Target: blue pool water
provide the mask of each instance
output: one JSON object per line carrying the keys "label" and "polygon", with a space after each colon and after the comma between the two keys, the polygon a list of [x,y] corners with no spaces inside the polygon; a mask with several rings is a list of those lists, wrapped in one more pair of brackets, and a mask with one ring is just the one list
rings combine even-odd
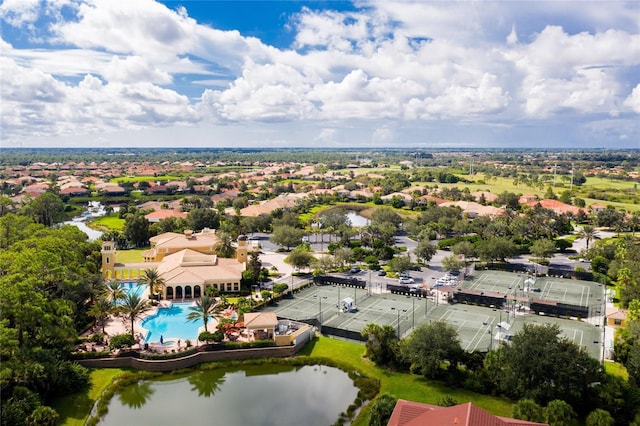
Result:
{"label": "blue pool water", "polygon": [[180,339],[184,342],[187,338],[193,341],[197,340],[199,328],[204,325],[201,320],[194,322],[188,321],[186,318],[189,312],[189,307],[194,304],[190,302],[179,303],[174,302],[170,308],[159,308],[157,313],[144,319],[140,325],[148,331],[144,342],[159,342],[161,335],[166,343],[169,339],[173,340]]}
{"label": "blue pool water", "polygon": [[140,283],[136,281],[131,281],[133,282],[122,282],[121,281],[120,286],[124,292],[128,294],[132,292],[136,294],[141,297],[144,296],[144,293],[148,285],[144,284],[140,284]]}

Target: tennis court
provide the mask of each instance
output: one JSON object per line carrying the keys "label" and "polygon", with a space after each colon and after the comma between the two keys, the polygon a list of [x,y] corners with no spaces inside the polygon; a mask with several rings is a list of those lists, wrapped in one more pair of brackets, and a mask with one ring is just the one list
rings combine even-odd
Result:
{"label": "tennis court", "polygon": [[[446,322],[457,330],[461,345],[463,349],[470,352],[477,350],[484,351],[496,348],[500,340],[507,332],[511,318],[509,312],[502,310],[470,305],[456,304],[458,305],[442,305],[437,307],[430,312],[428,316],[429,320],[439,321],[441,320]],[[504,327],[498,327],[500,323]]]}
{"label": "tennis court", "polygon": [[[296,320],[318,319],[322,325],[352,331],[359,332],[369,323],[375,323],[379,325],[391,325],[403,336],[425,319],[425,310],[433,307],[433,302],[427,299],[386,293],[381,295],[369,295],[367,290],[340,286],[311,286],[295,294],[294,298],[280,300],[277,305],[268,307],[264,311],[273,311],[280,317]],[[342,302],[347,298],[353,299],[355,310],[348,312],[342,309]]]}
{"label": "tennis court", "polygon": [[[462,348],[467,351],[485,351],[497,348],[501,341],[519,332],[525,322],[539,324],[551,323],[560,325],[562,334],[585,348],[594,358],[599,359],[602,348],[601,329],[586,322],[522,313],[512,308],[497,309],[467,304],[446,304],[434,305],[434,300],[387,293],[369,295],[365,289],[339,286],[312,286],[302,290],[289,299],[285,298],[264,310],[275,312],[279,317],[295,320],[318,320],[324,326],[359,334],[368,323],[392,326],[401,337],[407,337],[414,328],[423,323],[443,320],[457,329]],[[341,303],[346,298],[352,298],[356,309],[351,313],[340,309]],[[510,279],[527,277],[506,273]],[[549,285],[553,287],[559,279],[554,278]],[[502,284],[508,289],[507,280],[503,278]]]}
{"label": "tennis court", "polygon": [[559,302],[579,306],[590,306],[594,304],[594,300],[601,297],[602,287],[596,282],[547,277],[539,277],[535,278],[526,274],[498,271],[480,271],[476,270],[473,276],[469,277],[461,284],[461,288],[485,291]]}
{"label": "tennis court", "polygon": [[571,340],[580,346],[584,347],[591,356],[599,360],[602,353],[602,344],[603,342],[602,329],[586,322],[534,315],[527,315],[523,316],[517,316],[508,334],[514,335],[523,329],[525,323],[538,325],[549,324],[556,324],[560,327],[561,335]]}

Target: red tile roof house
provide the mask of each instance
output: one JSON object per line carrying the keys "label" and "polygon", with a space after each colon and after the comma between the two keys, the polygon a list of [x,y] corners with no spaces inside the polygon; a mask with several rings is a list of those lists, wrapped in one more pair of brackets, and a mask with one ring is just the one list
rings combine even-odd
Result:
{"label": "red tile roof house", "polygon": [[534,207],[539,204],[543,208],[551,210],[558,214],[571,213],[577,215],[582,209],[578,207],[563,203],[557,200],[549,199],[544,199],[540,201],[534,201],[526,204],[532,207]]}
{"label": "red tile roof house", "polygon": [[155,223],[159,222],[164,219],[171,217],[175,217],[185,219],[189,218],[187,214],[176,210],[161,209],[150,213],[144,216],[151,223]]}
{"label": "red tile roof house", "polygon": [[403,400],[398,400],[387,426],[422,426],[427,425],[444,426],[543,426],[549,424],[542,423],[538,423],[497,416],[496,416],[480,408],[471,403],[461,404],[450,407],[443,407]]}

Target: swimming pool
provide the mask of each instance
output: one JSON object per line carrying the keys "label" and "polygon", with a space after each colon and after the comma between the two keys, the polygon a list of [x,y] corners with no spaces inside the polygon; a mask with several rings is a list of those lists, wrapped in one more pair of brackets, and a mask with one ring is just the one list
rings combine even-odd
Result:
{"label": "swimming pool", "polygon": [[126,294],[133,293],[141,297],[146,296],[145,293],[147,286],[146,284],[142,284],[136,281],[132,281],[128,282],[121,282],[120,287]]}
{"label": "swimming pool", "polygon": [[194,305],[192,302],[174,302],[170,308],[158,308],[157,313],[146,318],[142,321],[141,326],[148,331],[145,338],[145,342],[159,342],[162,335],[164,341],[180,339],[183,341],[187,339],[194,341],[198,338],[198,329],[204,324],[201,320],[195,322],[189,321],[186,318],[189,312],[189,307]]}

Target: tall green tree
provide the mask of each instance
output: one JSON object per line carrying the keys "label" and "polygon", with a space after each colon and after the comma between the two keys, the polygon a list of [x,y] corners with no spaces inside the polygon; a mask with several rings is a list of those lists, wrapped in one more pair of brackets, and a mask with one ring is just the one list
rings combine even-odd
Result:
{"label": "tall green tree", "polygon": [[232,258],[235,254],[235,249],[233,245],[233,239],[230,233],[223,231],[217,233],[217,241],[215,245],[214,249],[217,255],[223,258]]}
{"label": "tall green tree", "polygon": [[513,418],[523,420],[540,423],[545,421],[545,413],[543,408],[533,400],[524,398],[520,400],[515,404],[513,408],[512,413]]}
{"label": "tall green tree", "polygon": [[142,299],[139,295],[134,292],[128,292],[123,299],[123,303],[119,308],[122,313],[126,319],[130,320],[131,332],[132,337],[134,337],[134,325],[136,320],[143,314],[147,312],[152,308],[146,299]]}
{"label": "tall green tree", "polygon": [[556,251],[556,247],[555,243],[551,240],[547,239],[541,239],[533,242],[530,249],[531,253],[535,256],[539,258],[547,259],[553,256]]}
{"label": "tall green tree", "polygon": [[53,225],[62,221],[64,217],[64,204],[58,195],[51,192],[45,192],[30,201],[25,207],[25,211],[27,215],[32,217],[34,221],[48,227]]}
{"label": "tall green tree", "polygon": [[308,268],[312,264],[315,258],[311,252],[307,249],[302,246],[299,246],[292,250],[290,254],[284,260],[285,263],[289,264],[297,270],[299,270],[302,268]]}
{"label": "tall green tree", "polygon": [[455,329],[450,325],[443,321],[426,324],[422,324],[415,329],[408,338],[404,339],[401,343],[401,352],[403,360],[410,365],[411,370],[424,376],[430,379],[442,378],[443,373],[442,364],[447,364],[452,368],[456,367],[458,362],[461,358],[463,351],[460,345],[460,340]]}
{"label": "tall green tree", "polygon": [[546,421],[551,426],[573,426],[577,425],[577,415],[571,405],[562,400],[554,400],[549,402],[545,409]]}
{"label": "tall green tree", "polygon": [[369,423],[369,426],[386,426],[392,414],[394,409],[397,402],[397,398],[389,394],[382,394],[376,398],[371,408]]}
{"label": "tall green tree", "polygon": [[154,297],[158,294],[163,294],[164,292],[165,281],[156,268],[148,268],[143,271],[143,274],[140,278],[140,282],[141,282],[147,285],[151,293]]}
{"label": "tall green tree", "polygon": [[511,343],[497,348],[497,356],[501,364],[497,371],[488,371],[489,376],[494,378],[500,391],[514,398],[530,398],[541,404],[557,399],[565,400],[573,406],[577,406],[587,397],[591,385],[600,380],[601,370],[598,361],[588,355],[587,351],[561,335],[559,325],[546,324],[541,326],[525,323],[523,329],[512,337]]}
{"label": "tall green tree", "polygon": [[287,250],[300,244],[304,233],[304,231],[293,227],[288,225],[281,225],[279,226],[274,226],[270,241],[274,243],[287,248]]}
{"label": "tall green tree", "polygon": [[585,426],[612,426],[615,424],[615,420],[608,411],[598,408],[591,412],[587,417],[585,421]]}
{"label": "tall green tree", "polygon": [[590,250],[589,249],[589,246],[591,242],[598,238],[598,233],[596,229],[592,226],[588,225],[584,225],[578,232],[578,234],[579,238],[584,239],[586,244],[586,251]]}
{"label": "tall green tree", "polygon": [[189,213],[187,220],[188,225],[191,229],[195,231],[199,231],[205,228],[214,229],[218,229],[220,225],[220,219],[217,210],[209,208],[193,208]]}
{"label": "tall green tree", "polygon": [[107,282],[105,290],[105,298],[113,305],[117,305],[118,301],[125,297],[125,293],[120,284],[118,280],[114,279]]}
{"label": "tall green tree", "polygon": [[193,322],[202,320],[205,330],[208,331],[208,321],[224,309],[224,305],[216,299],[210,296],[204,295],[195,302],[195,306],[189,307],[190,311],[187,316],[188,320]]}
{"label": "tall green tree", "polygon": [[143,214],[137,212],[134,214],[128,214],[125,219],[125,225],[124,234],[129,243],[136,247],[143,247],[149,244],[149,235],[150,237],[149,228],[150,224]]}
{"label": "tall green tree", "polygon": [[395,329],[390,325],[381,326],[374,323],[368,323],[363,329],[361,334],[366,340],[365,346],[366,350],[366,356],[377,365],[386,366],[392,366],[397,363],[399,352],[398,340]]}
{"label": "tall green tree", "polygon": [[103,335],[105,333],[105,329],[106,321],[113,312],[114,314],[114,306],[105,298],[98,298],[91,307],[87,313],[97,321],[95,322],[101,325]]}
{"label": "tall green tree", "polygon": [[422,239],[418,244],[414,251],[416,257],[426,263],[430,261],[437,252],[437,247],[430,243],[429,239]]}

